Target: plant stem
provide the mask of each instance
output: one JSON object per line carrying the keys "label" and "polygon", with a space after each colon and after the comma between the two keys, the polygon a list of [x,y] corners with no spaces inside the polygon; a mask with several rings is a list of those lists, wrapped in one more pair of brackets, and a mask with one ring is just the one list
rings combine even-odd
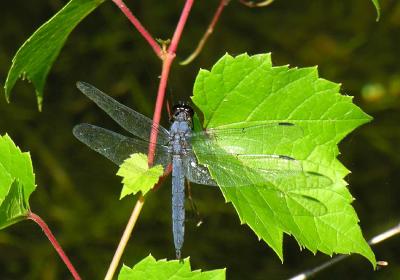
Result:
{"label": "plant stem", "polygon": [[186,65],[192,62],[201,52],[205,44],[210,36],[213,32],[216,25],[219,19],[224,8],[229,4],[230,0],[220,0],[220,2],[208,27],[206,31],[199,42],[196,48],[186,59],[181,62],[180,61],[180,65]]}
{"label": "plant stem", "polygon": [[106,275],[104,279],[107,280],[111,280],[113,277],[118,266],[120,260],[128,242],[140,213],[145,201],[144,197],[140,196],[136,203],[125,229],[113,258]]}
{"label": "plant stem", "polygon": [[[131,15],[132,20],[131,21],[142,35],[146,38],[153,49],[162,60],[162,71],[158,90],[157,97],[153,119],[153,125],[150,136],[150,140],[148,156],[148,162],[150,167],[153,164],[155,155],[155,144],[157,140],[158,134],[157,128],[160,122],[163,103],[164,103],[165,92],[170,71],[171,65],[176,55],[175,53],[189,14],[195,0],[187,0],[182,11],[171,42],[167,51],[163,51],[157,43],[157,50],[155,50],[155,46],[149,41],[149,38],[154,41],[148,33],[143,33],[144,28],[139,30],[138,26],[142,28],[142,25],[137,25],[138,21],[124,5],[126,9],[124,13],[127,17]],[[145,201],[144,197],[140,196],[134,208],[114,256],[106,275],[105,280],[111,280],[113,277],[117,268],[125,248]],[[123,3],[122,0],[112,0],[116,3]],[[133,21],[134,18],[137,21]]]}
{"label": "plant stem", "polygon": [[81,279],[78,273],[72,264],[60,245],[57,241],[55,237],[52,233],[48,226],[38,215],[34,213],[29,211],[27,217],[27,219],[29,219],[33,221],[38,225],[39,225],[51,243],[54,248],[57,252],[71,273],[73,277],[75,280],[79,280]]}
{"label": "plant stem", "polygon": [[162,50],[159,45],[154,39],[151,35],[135,16],[132,13],[122,0],[112,0],[120,9],[130,21],[134,26],[137,30],[149,44],[157,56],[161,58],[162,52]]}
{"label": "plant stem", "polygon": [[[303,280],[308,279],[315,276],[318,273],[333,265],[350,256],[351,255],[340,255],[312,269],[308,270],[290,278],[288,279],[291,280]],[[377,235],[368,241],[368,244],[372,246],[380,243],[396,235],[400,234],[400,222],[399,224],[389,229],[382,233]],[[377,263],[379,264],[380,263],[386,265],[386,261],[381,261]]]}
{"label": "plant stem", "polygon": [[186,0],[185,6],[184,7],[181,13],[181,15],[177,25],[170,45],[168,49],[169,54],[174,54],[174,58],[175,56],[176,50],[182,34],[185,25],[190,12],[194,2],[194,0]]}
{"label": "plant stem", "polygon": [[156,129],[159,125],[161,117],[162,107],[163,106],[166,88],[171,66],[174,59],[176,55],[175,53],[183,31],[185,25],[189,14],[195,0],[187,0],[183,9],[172,39],[167,51],[163,56],[162,72],[158,89],[157,98],[153,118],[153,125],[150,136],[150,141],[148,157],[149,165],[150,167],[153,163],[155,154],[155,143],[157,143],[158,132]]}
{"label": "plant stem", "polygon": [[150,138],[149,150],[148,155],[148,160],[149,166],[152,166],[154,161],[155,151],[156,148],[155,143],[157,143],[158,131],[156,129],[159,125],[161,118],[162,106],[163,108],[166,87],[171,66],[173,60],[176,54],[170,54],[168,51],[164,56],[162,67],[162,71],[159,85],[153,118],[153,127],[151,131]]}

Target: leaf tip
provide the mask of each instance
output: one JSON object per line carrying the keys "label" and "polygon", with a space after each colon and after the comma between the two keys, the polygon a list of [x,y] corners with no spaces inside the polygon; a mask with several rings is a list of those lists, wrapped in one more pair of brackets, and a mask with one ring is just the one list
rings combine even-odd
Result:
{"label": "leaf tip", "polygon": [[11,90],[13,86],[11,85],[9,85],[9,78],[8,76],[5,82],[4,87],[5,98],[7,103],[10,103]]}
{"label": "leaf tip", "polygon": [[379,5],[376,9],[377,15],[375,21],[378,22],[380,21],[381,14],[380,10],[380,6]]}
{"label": "leaf tip", "polygon": [[37,91],[36,92],[37,96],[38,110],[40,112],[42,112],[42,108],[43,100],[42,93],[41,93]]}
{"label": "leaf tip", "polygon": [[119,200],[122,200],[126,195],[127,197],[127,193],[125,191],[124,193],[124,188],[123,188],[120,194]]}
{"label": "leaf tip", "polygon": [[232,58],[234,57],[227,52],[225,52],[225,53],[220,60],[223,60],[228,58]]}
{"label": "leaf tip", "polygon": [[8,93],[6,87],[5,90],[5,99],[7,103],[10,103],[10,94]]}

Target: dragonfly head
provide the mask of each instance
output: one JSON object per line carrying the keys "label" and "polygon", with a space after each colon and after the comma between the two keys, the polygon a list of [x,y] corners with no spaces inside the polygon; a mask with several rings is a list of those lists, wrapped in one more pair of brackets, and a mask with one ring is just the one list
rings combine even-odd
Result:
{"label": "dragonfly head", "polygon": [[194,112],[191,106],[186,102],[178,102],[177,104],[173,106],[172,111],[173,114],[172,115],[171,121],[182,120],[191,122]]}

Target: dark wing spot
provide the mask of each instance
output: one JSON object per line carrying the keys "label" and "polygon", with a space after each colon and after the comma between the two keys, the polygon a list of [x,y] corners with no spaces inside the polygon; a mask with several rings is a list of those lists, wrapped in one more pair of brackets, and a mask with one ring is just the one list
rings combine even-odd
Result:
{"label": "dark wing spot", "polygon": [[285,122],[280,122],[279,125],[284,126],[294,126],[294,124],[293,123]]}
{"label": "dark wing spot", "polygon": [[312,171],[307,171],[306,173],[310,175],[311,176],[318,176],[322,178],[324,178],[325,177],[326,179],[326,176],[320,173]]}
{"label": "dark wing spot", "polygon": [[279,158],[289,160],[296,160],[294,158],[284,155],[279,155]]}

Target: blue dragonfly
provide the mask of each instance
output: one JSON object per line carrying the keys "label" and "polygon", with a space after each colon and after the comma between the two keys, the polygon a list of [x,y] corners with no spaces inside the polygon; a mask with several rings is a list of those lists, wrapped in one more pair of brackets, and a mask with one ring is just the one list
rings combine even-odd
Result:
{"label": "blue dragonfly", "polygon": [[[326,213],[326,206],[318,200],[301,192],[290,179],[302,180],[306,183],[326,186],[331,184],[330,179],[321,174],[305,171],[301,162],[289,156],[272,154],[252,154],[246,153],[246,143],[261,145],[267,145],[278,140],[282,143],[289,143],[303,136],[303,130],[297,125],[287,122],[279,122],[236,128],[214,128],[196,132],[192,128],[193,109],[187,103],[179,103],[173,107],[170,130],[161,126],[153,127],[152,120],[122,104],[88,83],[77,82],[78,89],[94,102],[115,121],[123,128],[135,137],[130,137],[90,124],[79,124],[74,127],[73,133],[76,138],[91,148],[119,166],[133,153],[143,153],[147,154],[150,144],[155,145],[156,149],[154,165],[162,165],[165,171],[172,163],[172,227],[176,256],[180,260],[184,239],[185,207],[185,180],[201,185],[218,186],[217,182],[224,187],[258,188],[262,191],[266,191],[276,199],[282,201],[282,206],[275,210],[289,215],[310,216],[319,216]],[[157,143],[149,143],[152,129],[157,131],[158,135]],[[207,166],[211,166],[217,170],[218,180],[214,180],[210,174]],[[300,207],[292,208],[284,207],[288,201],[294,202]],[[265,207],[264,201],[253,201],[255,206]],[[206,160],[206,165],[199,164],[196,155]],[[198,147],[195,154],[193,147]],[[231,144],[237,142],[241,145]]]}

